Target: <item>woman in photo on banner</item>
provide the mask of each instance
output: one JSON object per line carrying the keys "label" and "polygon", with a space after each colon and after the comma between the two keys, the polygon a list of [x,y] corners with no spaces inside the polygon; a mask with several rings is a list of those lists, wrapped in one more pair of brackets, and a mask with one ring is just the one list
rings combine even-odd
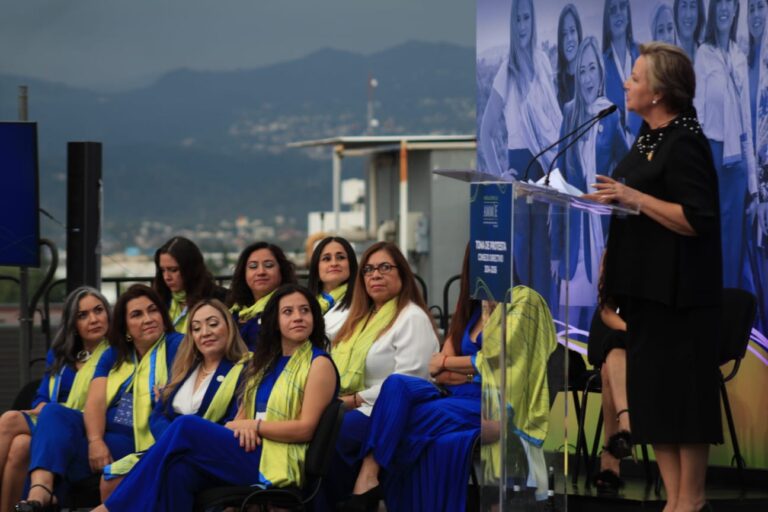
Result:
{"label": "woman in photo on banner", "polygon": [[752,272],[747,260],[751,238],[748,233],[748,210],[753,211],[758,202],[758,193],[755,157],[753,145],[747,58],[737,44],[737,24],[740,4],[739,0],[712,0],[710,4],[704,42],[698,50],[695,63],[696,83],[695,105],[703,131],[710,143],[718,178],[721,219],[723,258],[723,286],[754,291]]}
{"label": "woman in photo on banner", "polygon": [[605,85],[605,94],[611,102],[619,107],[628,143],[634,141],[642,121],[640,117],[633,113],[627,111],[625,105],[623,84],[629,78],[634,63],[638,56],[638,49],[634,40],[632,26],[631,5],[629,0],[605,0],[603,15],[603,33],[602,42],[603,58],[606,76]]}
{"label": "woman in photo on banner", "polygon": [[572,4],[567,4],[560,13],[558,22],[557,71],[557,91],[558,101],[561,108],[574,97],[576,74],[576,58],[579,46],[583,37],[582,27],[577,8]]}
{"label": "woman in photo on banner", "polygon": [[703,0],[674,0],[673,9],[675,24],[677,31],[678,44],[693,62],[695,62],[695,55],[702,41],[706,18]]}
{"label": "woman in photo on banner", "polygon": [[677,38],[673,13],[672,7],[667,2],[658,2],[652,11],[650,25],[650,31],[653,40],[673,44],[677,44]]}
{"label": "woman in photo on banner", "polygon": [[758,191],[757,202],[753,203],[754,215],[749,217],[748,233],[753,239],[749,246],[749,259],[752,270],[756,296],[762,298],[758,303],[758,314],[756,326],[765,335],[768,331],[768,306],[765,299],[765,294],[768,289],[768,56],[764,51],[768,33],[765,29],[768,2],[764,0],[750,0],[747,18],[750,35],[750,46],[748,58],[750,89],[750,104],[752,108],[752,125],[755,131],[754,137],[756,156],[757,189]]}
{"label": "woman in photo on banner", "polygon": [[[578,312],[574,311],[575,325],[587,326],[592,313],[599,274],[599,263],[604,250],[609,217],[592,215],[577,210],[570,213],[568,255],[560,253],[565,244],[554,244],[552,257],[559,262],[558,274],[561,281],[560,298],[564,303],[566,280],[569,285],[569,305],[578,307]],[[597,122],[571,146],[560,158],[559,165],[567,182],[583,191],[587,191],[590,184],[594,183],[596,174],[611,175],[615,167],[628,151],[618,111]],[[605,96],[605,74],[597,40],[594,36],[588,36],[579,46],[576,71],[577,75],[575,98],[565,105],[562,133],[569,133],[613,104]],[[552,215],[554,238],[560,239],[563,222],[560,215]],[[572,142],[578,134],[564,140],[563,147]],[[570,259],[566,268],[566,256]]]}
{"label": "woman in photo on banner", "polygon": [[[562,123],[562,116],[555,88],[555,79],[548,56],[537,45],[535,8],[533,0],[511,0],[509,52],[501,62],[492,84],[489,98],[479,124],[479,152],[487,167],[482,171],[493,174],[510,176],[519,180],[537,180],[544,176],[557,151],[555,146],[533,161],[533,157],[558,139]],[[515,232],[515,272],[519,283],[531,286],[554,304],[556,291],[550,273],[550,248],[547,206],[538,202],[526,208],[521,201],[516,209]],[[507,127],[507,162],[499,161],[494,143],[502,125]]]}

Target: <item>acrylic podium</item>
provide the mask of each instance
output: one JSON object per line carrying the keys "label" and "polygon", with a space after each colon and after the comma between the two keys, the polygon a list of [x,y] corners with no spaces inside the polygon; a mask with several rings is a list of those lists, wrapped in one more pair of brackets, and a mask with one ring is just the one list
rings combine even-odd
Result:
{"label": "acrylic podium", "polygon": [[484,326],[481,350],[474,363],[482,378],[482,412],[481,435],[476,444],[471,478],[479,488],[481,510],[505,511],[568,510],[569,456],[577,442],[572,401],[565,390],[569,375],[569,359],[586,351],[575,340],[585,341],[588,325],[596,305],[600,261],[611,215],[635,215],[638,211],[617,205],[605,205],[584,199],[565,190],[493,176],[473,171],[438,170],[433,172],[470,183],[470,277],[472,298],[482,301]]}

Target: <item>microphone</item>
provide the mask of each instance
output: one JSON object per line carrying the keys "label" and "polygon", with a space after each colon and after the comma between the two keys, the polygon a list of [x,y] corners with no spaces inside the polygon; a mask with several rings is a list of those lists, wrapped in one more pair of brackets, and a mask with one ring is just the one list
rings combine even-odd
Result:
{"label": "microphone", "polygon": [[[529,170],[534,161],[551,149],[581,130],[583,128],[588,125],[592,126],[590,123],[603,118],[614,112],[619,108],[614,104],[600,111],[597,115],[581,124],[572,131],[557,140],[536,154],[529,162],[525,170],[523,180],[527,180]],[[546,183],[548,184],[549,180],[547,179]],[[556,161],[556,157],[555,159],[552,161]]]}
{"label": "microphone", "polygon": [[602,110],[598,114],[581,125],[569,135],[560,139],[562,141],[572,134],[578,131],[579,129],[584,128],[581,132],[576,135],[568,144],[557,153],[550,164],[546,175],[545,186],[549,186],[550,176],[556,162],[559,157],[563,154],[582,137],[589,132],[592,127],[602,119],[616,111],[618,107],[616,105],[612,105]]}

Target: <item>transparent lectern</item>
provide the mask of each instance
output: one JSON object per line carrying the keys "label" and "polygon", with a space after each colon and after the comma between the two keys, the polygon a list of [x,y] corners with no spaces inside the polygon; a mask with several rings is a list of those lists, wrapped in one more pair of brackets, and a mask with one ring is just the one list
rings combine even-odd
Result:
{"label": "transparent lectern", "polygon": [[482,415],[481,432],[473,457],[471,481],[479,489],[481,510],[503,511],[568,510],[569,468],[577,438],[572,403],[568,394],[569,361],[586,353],[583,343],[597,302],[597,286],[610,216],[638,214],[636,210],[617,205],[604,205],[549,187],[471,171],[437,170],[437,174],[470,182],[470,277],[472,297],[481,301],[484,324],[481,349],[474,363],[482,379]]}

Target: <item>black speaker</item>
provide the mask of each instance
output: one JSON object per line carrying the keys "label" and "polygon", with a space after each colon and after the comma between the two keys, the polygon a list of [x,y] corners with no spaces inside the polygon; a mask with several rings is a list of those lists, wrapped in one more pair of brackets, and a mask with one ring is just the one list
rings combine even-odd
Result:
{"label": "black speaker", "polygon": [[102,192],[102,145],[98,142],[68,142],[67,149],[67,238],[66,244],[67,254],[67,294],[83,284],[99,288],[101,281],[101,230]]}

